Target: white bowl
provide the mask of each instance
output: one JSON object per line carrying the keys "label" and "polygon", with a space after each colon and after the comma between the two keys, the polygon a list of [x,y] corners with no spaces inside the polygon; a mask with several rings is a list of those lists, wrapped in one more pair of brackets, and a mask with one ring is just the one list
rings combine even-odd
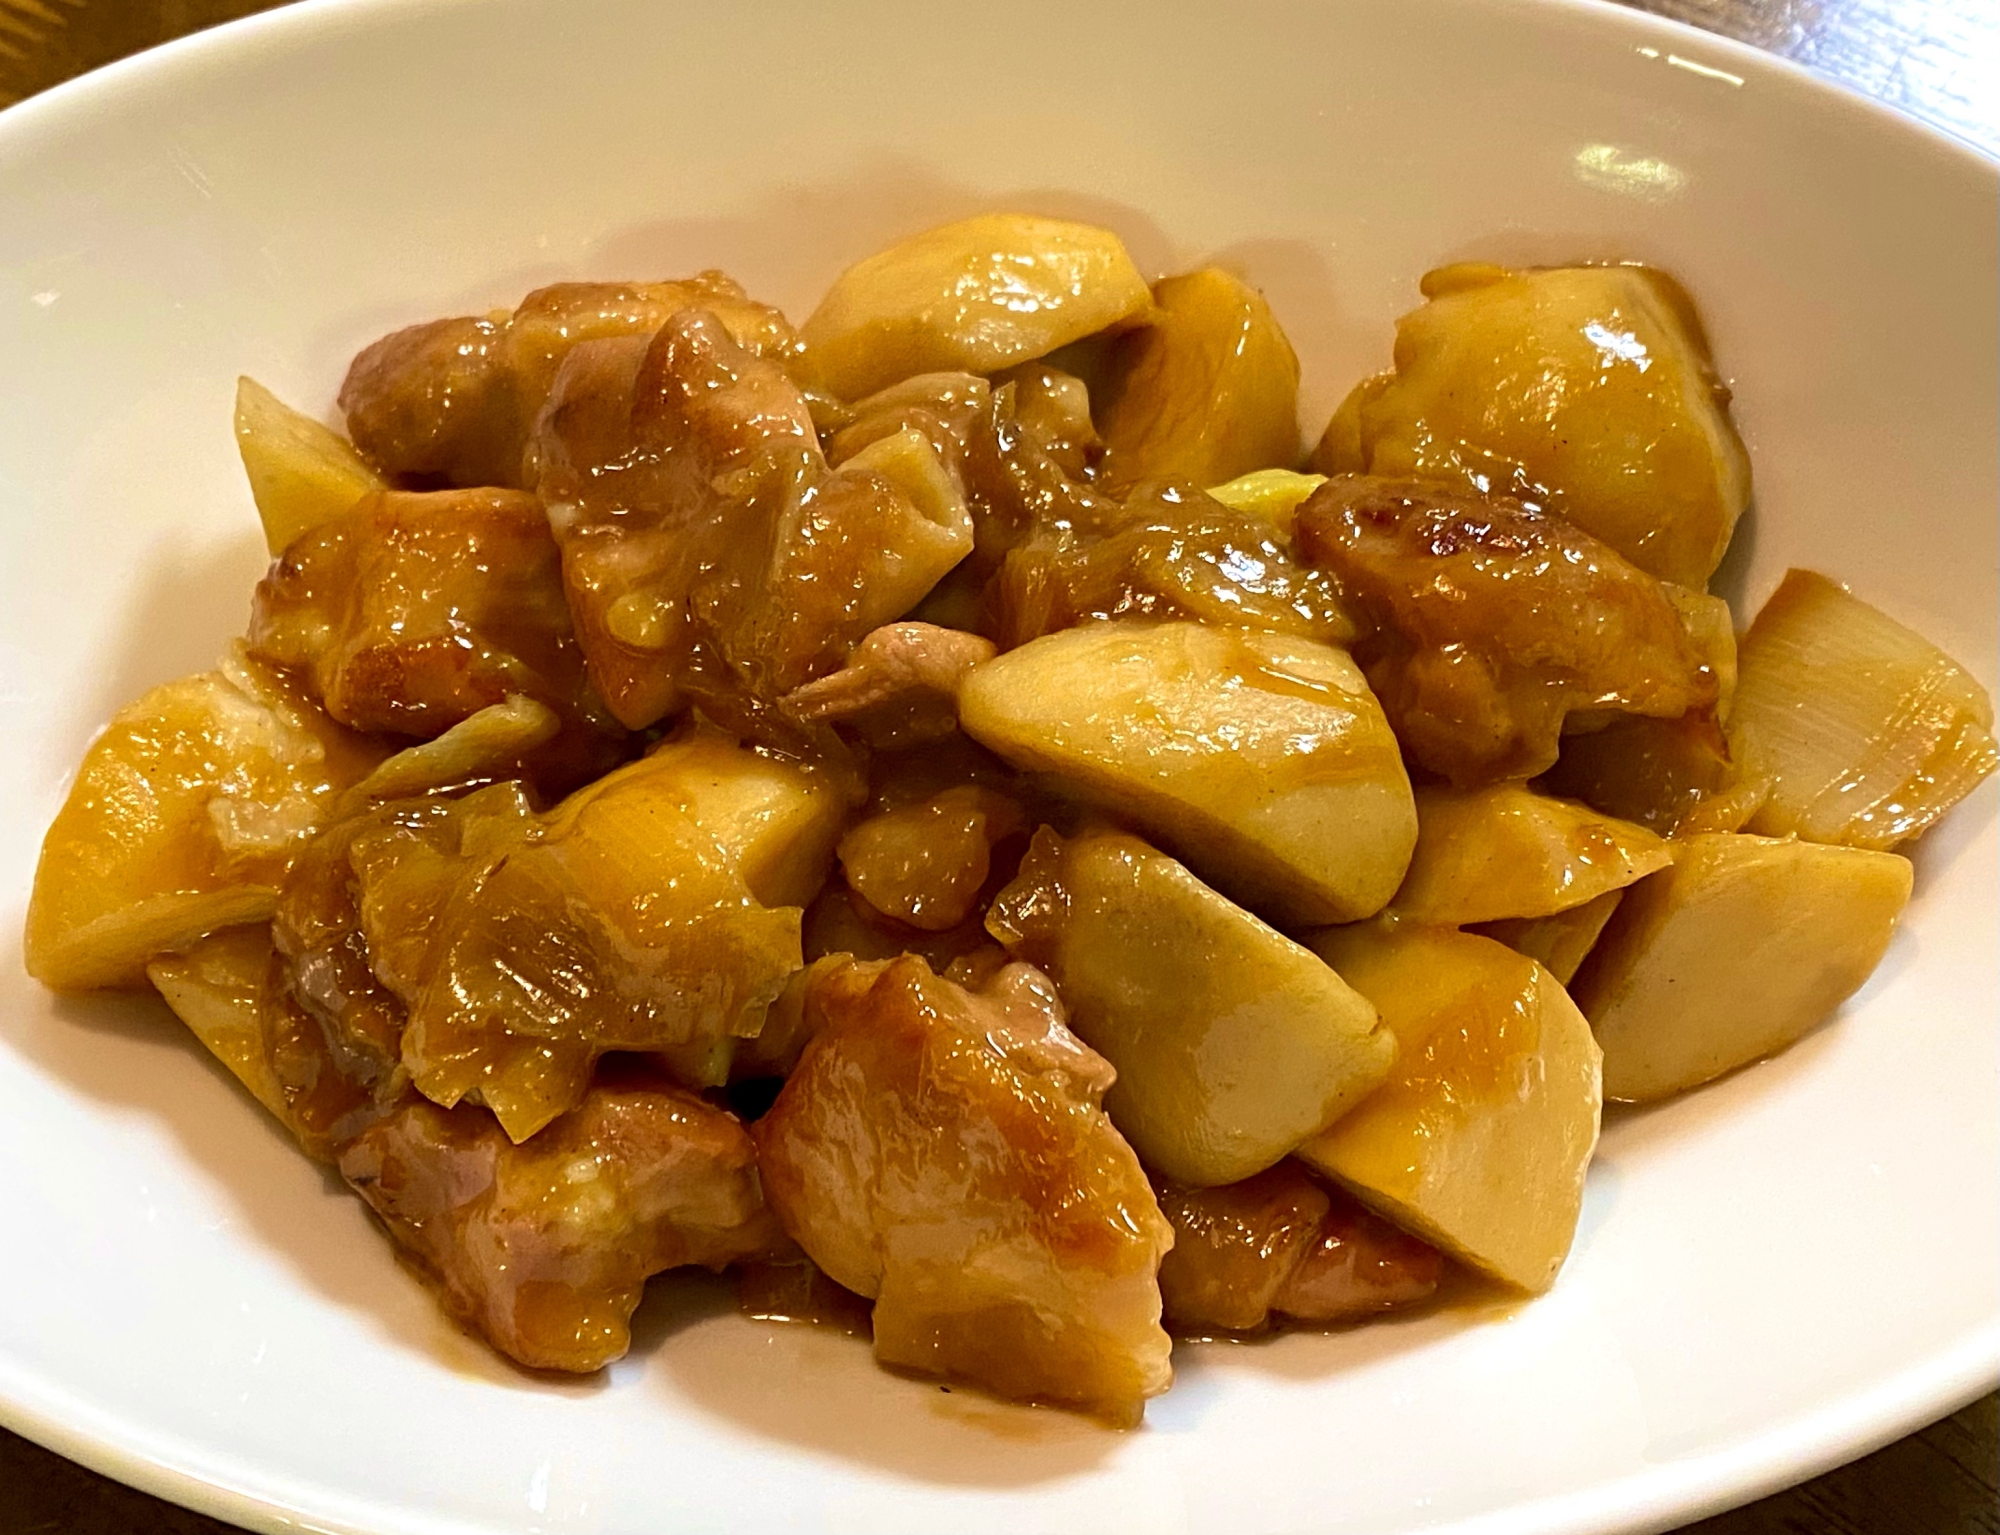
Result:
{"label": "white bowl", "polygon": [[[1434,0],[792,5],[359,1],[278,12],[110,69],[0,118],[0,933],[17,933],[39,838],[92,731],[146,685],[206,665],[243,617],[261,552],[228,427],[232,380],[244,370],[311,408],[327,408],[348,355],[392,325],[500,304],[555,276],[663,275],[718,264],[799,316],[838,268],[892,236],[981,207],[1027,207],[1111,223],[1156,271],[1220,257],[1264,285],[1304,358],[1309,429],[1357,376],[1380,365],[1421,271],[1447,259],[1645,258],[1681,274],[1704,308],[1755,462],[1759,504],[1730,563],[1731,594],[1757,602],[1793,562],[1826,569],[1996,681],[1996,173],[1973,153],[1741,48],[1609,7]],[[1881,972],[1838,1019],[1779,1060],[1607,1129],[1572,1263],[1546,1299],[1247,1347],[1183,1350],[1178,1385],[1131,1435],[878,1373],[850,1340],[741,1321],[712,1284],[656,1286],[633,1355],[598,1382],[527,1380],[448,1327],[348,1197],[301,1158],[152,1002],[54,999],[24,979],[9,936],[0,983],[0,1422],[149,1490],[260,1528],[417,1532],[759,1530],[1538,1532],[1660,1529],[1819,1470],[1960,1404],[2000,1375],[2000,1104],[1996,1104],[1996,791],[1989,783],[1918,848],[1918,896]]]}

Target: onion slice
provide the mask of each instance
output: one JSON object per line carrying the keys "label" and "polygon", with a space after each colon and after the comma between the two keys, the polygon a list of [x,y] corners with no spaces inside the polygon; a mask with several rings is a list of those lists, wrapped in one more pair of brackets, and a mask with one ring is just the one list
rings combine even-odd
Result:
{"label": "onion slice", "polygon": [[1747,829],[1766,836],[1795,835],[1810,841],[1886,850],[1925,830],[1993,771],[2000,758],[1992,732],[1994,716],[1988,693],[1963,668],[1926,640],[1819,574],[1793,569],[1759,614],[1740,646],[1739,683],[1728,728],[1734,753],[1746,766],[1771,776],[1772,792]]}

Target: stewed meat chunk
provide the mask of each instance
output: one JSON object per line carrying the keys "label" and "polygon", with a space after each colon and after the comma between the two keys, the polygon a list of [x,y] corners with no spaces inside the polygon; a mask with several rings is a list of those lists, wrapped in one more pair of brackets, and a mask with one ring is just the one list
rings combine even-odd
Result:
{"label": "stewed meat chunk", "polygon": [[518,487],[529,483],[522,455],[560,364],[569,351],[586,341],[622,336],[648,336],[685,307],[700,306],[718,315],[740,342],[768,356],[789,356],[797,346],[790,327],[776,310],[752,301],[728,276],[711,270],[681,281],[626,283],[565,282],[532,292],[512,314],[444,319],[393,332],[356,355],[338,400],[355,446],[386,474],[438,477],[450,485]]}
{"label": "stewed meat chunk", "polygon": [[734,1261],[775,1256],[788,1246],[762,1200],[750,1137],[736,1117],[666,1083],[638,1078],[597,1085],[582,1103],[525,1144],[512,1144],[489,1115],[465,1106],[447,1111],[419,1097],[363,1133],[340,1157],[339,1168],[437,1290],[448,1310],[516,1362],[539,1368],[589,1373],[622,1356],[630,1345],[629,1323],[649,1276],[684,1264],[720,1268]]}
{"label": "stewed meat chunk", "polygon": [[716,315],[693,308],[675,315],[650,342],[597,342],[574,350],[557,376],[535,443],[536,484],[562,552],[564,579],[593,677],[619,718],[634,729],[655,722],[677,707],[699,669],[767,703],[837,667],[868,631],[905,614],[972,548],[971,526],[958,482],[930,438],[912,427],[875,441],[834,470],[826,463],[803,395],[778,364],[740,344]]}
{"label": "stewed meat chunk", "polygon": [[588,682],[562,589],[558,554],[537,501],[518,491],[468,490],[427,493],[381,492],[301,536],[272,567],[257,588],[250,633],[252,655],[309,677],[332,717],[354,728],[428,739],[512,695],[532,698],[555,710],[567,729],[563,743],[542,753],[569,787],[616,764],[621,732]]}
{"label": "stewed meat chunk", "polygon": [[1436,1291],[1444,1263],[1438,1251],[1370,1213],[1348,1194],[1316,1182],[1295,1162],[1287,1161],[1240,1183],[1201,1189],[1162,1185],[1160,1206],[1175,1230],[1175,1245],[1161,1264],[1160,1281],[1167,1321],[1178,1330],[1254,1331],[1280,1319],[1312,1324],[1342,1323],[1426,1299]]}
{"label": "stewed meat chunk", "polygon": [[1541,773],[1555,762],[1564,719],[1573,710],[1606,710],[1668,719],[1714,703],[1719,688],[1661,584],[1604,544],[1561,519],[1513,500],[1431,482],[1342,475],[1321,486],[1300,510],[1295,533],[1303,558],[1334,575],[1347,599],[1374,629],[1355,651],[1405,750],[1417,763],[1463,787]]}
{"label": "stewed meat chunk", "polygon": [[818,1031],[770,1112],[754,1127],[768,1196],[788,1231],[835,1281],[874,1300],[875,1350],[884,1363],[969,1380],[1006,1397],[1060,1402],[1128,1423],[1171,1379],[1155,1272],[1171,1238],[1135,1156],[1097,1105],[1111,1074],[1105,1062],[1067,1030],[1051,984],[1027,965],[1007,965],[976,992],[938,977],[915,955],[881,962],[830,961],[817,971],[805,1006],[820,1015]]}

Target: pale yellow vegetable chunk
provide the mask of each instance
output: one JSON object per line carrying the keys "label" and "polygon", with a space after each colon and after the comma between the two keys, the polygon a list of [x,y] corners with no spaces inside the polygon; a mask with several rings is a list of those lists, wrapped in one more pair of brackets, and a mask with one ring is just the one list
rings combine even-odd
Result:
{"label": "pale yellow vegetable chunk", "polygon": [[253,378],[239,377],[233,421],[239,450],[271,555],[280,555],[305,533],[352,508],[363,496],[388,488],[380,476],[364,461],[348,441],[328,427],[288,407]]}
{"label": "pale yellow vegetable chunk", "polygon": [[219,929],[269,918],[279,885],[299,848],[330,816],[340,794],[388,754],[386,748],[335,725],[318,707],[236,652],[218,670],[162,684],[122,710],[86,753],[71,791],[44,840],[27,918],[25,954],[29,974],[59,990],[142,986],[146,961]]}
{"label": "pale yellow vegetable chunk", "polygon": [[1252,513],[1270,524],[1289,539],[1298,508],[1327,480],[1326,476],[1273,468],[1256,470],[1208,489],[1209,496],[1234,510]]}
{"label": "pale yellow vegetable chunk", "polygon": [[1095,226],[1022,214],[990,214],[925,231],[862,261],[843,272],[799,331],[806,351],[798,367],[809,383],[852,401],[917,374],[956,371],[986,374],[1043,356],[1067,343],[1145,315],[1152,305],[1150,292],[1118,236]]}
{"label": "pale yellow vegetable chunk", "polygon": [[1539,794],[1516,782],[1473,791],[1428,786],[1415,791],[1419,836],[1410,868],[1390,907],[1410,921],[1446,926],[1548,916],[1586,903],[1664,867],[1671,859],[1666,841],[1644,827],[1602,814],[1579,802]]}
{"label": "pale yellow vegetable chunk", "polygon": [[1673,866],[1632,887],[1574,982],[1575,998],[1591,1020],[1604,1053],[1605,1094],[1620,1101],[1647,1101],[1677,1093],[1786,1047],[1825,1018],[1865,982],[1882,957],[1911,889],[1912,865],[1897,854],[1713,832],[1679,842]]}
{"label": "pale yellow vegetable chunk", "polygon": [[1701,589],[1719,563],[1750,493],[1750,468],[1690,301],[1666,274],[1633,265],[1522,270],[1467,263],[1430,272],[1422,282],[1426,304],[1398,321],[1393,374],[1362,383],[1337,412],[1313,458],[1315,470],[1441,479],[1518,497],[1561,515],[1662,580]]}
{"label": "pale yellow vegetable chunk", "polygon": [[1764,606],[1742,642],[1736,702],[1729,723],[1730,745],[1747,770],[1771,778],[1771,794],[1748,824],[1750,832],[1884,850],[1924,831],[1992,772],[2000,757],[1993,735],[1993,708],[1986,690],[1957,663],[1921,637],[1817,573],[1794,569]]}
{"label": "pale yellow vegetable chunk", "polygon": [[1268,304],[1256,290],[1219,268],[1208,268],[1159,281],[1152,290],[1157,310],[1152,323],[1118,342],[1118,376],[1098,414],[1106,452],[1101,474],[1114,492],[1155,477],[1173,477],[1204,486],[1268,467],[1292,468],[1300,457],[1297,413],[1299,362]]}
{"label": "pale yellow vegetable chunk", "polygon": [[1017,766],[1045,773],[1059,791],[1105,807],[1142,828],[1229,896],[1280,922],[1304,925],[1362,918],[1382,908],[1402,881],[1416,837],[1416,814],[1400,753],[1379,704],[1347,652],[1306,640],[1268,633],[1237,633],[1193,623],[1100,622],[1044,636],[972,669],[960,689],[960,719],[966,733]]}
{"label": "pale yellow vegetable chunk", "polygon": [[789,761],[748,750],[718,733],[698,730],[656,748],[646,760],[649,792],[676,804],[715,844],[757,902],[766,907],[804,906],[819,891],[831,866],[843,808],[839,792],[825,777],[805,772]]}
{"label": "pale yellow vegetable chunk", "polygon": [[1232,1183],[1269,1167],[1364,1098],[1390,1071],[1396,1044],[1378,1024],[1375,1009],[1317,957],[1204,885],[1179,864],[1128,834],[1094,832],[1066,842],[1045,827],[1038,833],[1016,881],[998,896],[987,920],[989,931],[1056,981],[1077,1035],[1111,1062],[1119,1075],[1104,1099],[1107,1113],[1152,1170],[1188,1186]]}
{"label": "pale yellow vegetable chunk", "polygon": [[1500,920],[1479,924],[1469,929],[1500,942],[1541,964],[1567,988],[1623,898],[1623,889],[1614,889],[1578,906],[1548,916]]}
{"label": "pale yellow vegetable chunk", "polygon": [[1387,1218],[1495,1278],[1537,1293],[1550,1286],[1570,1249],[1580,1210],[1584,1176],[1597,1140],[1601,1105],[1599,1049],[1584,1018],[1553,978],[1536,962],[1484,937],[1384,921],[1319,934],[1312,947],[1377,1007],[1400,1047],[1399,1059],[1388,1080],[1365,1103],[1297,1152],[1301,1158],[1344,1185]]}

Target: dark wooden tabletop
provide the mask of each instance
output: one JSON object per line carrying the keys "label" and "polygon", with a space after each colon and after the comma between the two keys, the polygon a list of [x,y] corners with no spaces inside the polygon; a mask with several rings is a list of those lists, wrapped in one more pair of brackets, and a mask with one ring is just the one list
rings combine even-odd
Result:
{"label": "dark wooden tabletop", "polygon": [[[2000,0],[1627,0],[1643,8],[1769,49],[2000,154]],[[1848,1466],[1765,1500],[1690,1527],[1683,1535],[2000,1535],[2000,1396],[1989,1395],[1936,1424]],[[0,0],[0,107],[92,68],[176,36],[269,7],[275,0]],[[232,1535],[230,1527],[135,1492],[0,1429],[0,1535]]]}

